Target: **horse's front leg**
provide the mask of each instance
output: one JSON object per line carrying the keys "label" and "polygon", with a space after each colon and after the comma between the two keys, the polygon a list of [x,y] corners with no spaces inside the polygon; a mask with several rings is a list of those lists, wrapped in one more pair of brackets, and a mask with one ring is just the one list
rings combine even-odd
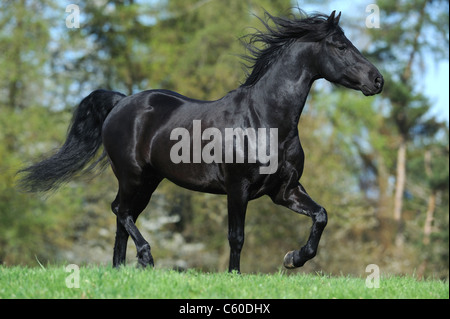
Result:
{"label": "horse's front leg", "polygon": [[325,209],[312,200],[300,183],[298,183],[295,187],[288,189],[283,189],[276,195],[272,197],[274,203],[282,205],[292,210],[297,213],[303,214],[311,217],[313,222],[310,234],[307,243],[299,250],[290,251],[285,255],[284,262],[284,266],[289,269],[303,266],[305,262],[311,259],[316,255],[320,239],[323,231],[327,223],[327,213]]}
{"label": "horse's front leg", "polygon": [[244,234],[245,218],[248,201],[247,197],[245,194],[234,192],[228,194],[227,200],[228,206],[228,237],[230,248],[229,272],[236,271],[240,274],[240,256],[241,252],[244,242]]}

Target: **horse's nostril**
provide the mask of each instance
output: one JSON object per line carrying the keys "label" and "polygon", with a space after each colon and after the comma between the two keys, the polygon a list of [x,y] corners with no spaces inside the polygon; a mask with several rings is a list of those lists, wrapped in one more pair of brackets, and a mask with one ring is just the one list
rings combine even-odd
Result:
{"label": "horse's nostril", "polygon": [[382,85],[382,79],[381,77],[377,77],[375,80],[375,86],[376,88],[380,88]]}

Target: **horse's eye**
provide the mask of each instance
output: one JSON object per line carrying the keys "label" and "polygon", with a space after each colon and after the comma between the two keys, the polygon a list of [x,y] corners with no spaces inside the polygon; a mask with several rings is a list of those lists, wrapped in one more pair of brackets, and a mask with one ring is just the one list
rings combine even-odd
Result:
{"label": "horse's eye", "polygon": [[339,45],[338,48],[341,52],[342,51],[346,49],[348,47],[345,45]]}

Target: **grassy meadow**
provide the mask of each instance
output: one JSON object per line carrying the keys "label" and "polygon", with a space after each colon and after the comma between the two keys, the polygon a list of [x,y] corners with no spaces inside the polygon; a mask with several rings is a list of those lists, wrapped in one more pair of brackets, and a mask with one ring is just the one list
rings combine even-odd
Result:
{"label": "grassy meadow", "polygon": [[300,274],[288,275],[284,271],[274,274],[252,274],[204,273],[194,270],[180,272],[164,269],[143,270],[130,266],[114,269],[109,266],[85,266],[72,268],[61,266],[53,266],[29,268],[16,266],[12,267],[0,266],[0,299],[102,299],[106,298],[137,299],[145,298],[150,299],[334,299],[449,299],[449,281],[431,280],[419,280],[410,276],[396,276],[380,277],[379,288],[367,288],[366,278],[340,276],[336,277],[320,274]]}

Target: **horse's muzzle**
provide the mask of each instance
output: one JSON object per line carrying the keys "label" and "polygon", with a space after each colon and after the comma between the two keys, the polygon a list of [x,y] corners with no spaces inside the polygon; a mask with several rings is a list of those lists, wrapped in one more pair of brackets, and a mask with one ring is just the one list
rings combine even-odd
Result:
{"label": "horse's muzzle", "polygon": [[381,93],[382,90],[384,85],[384,80],[381,74],[378,74],[374,79],[371,84],[365,85],[367,84],[363,84],[360,89],[363,94],[367,96],[370,96]]}

